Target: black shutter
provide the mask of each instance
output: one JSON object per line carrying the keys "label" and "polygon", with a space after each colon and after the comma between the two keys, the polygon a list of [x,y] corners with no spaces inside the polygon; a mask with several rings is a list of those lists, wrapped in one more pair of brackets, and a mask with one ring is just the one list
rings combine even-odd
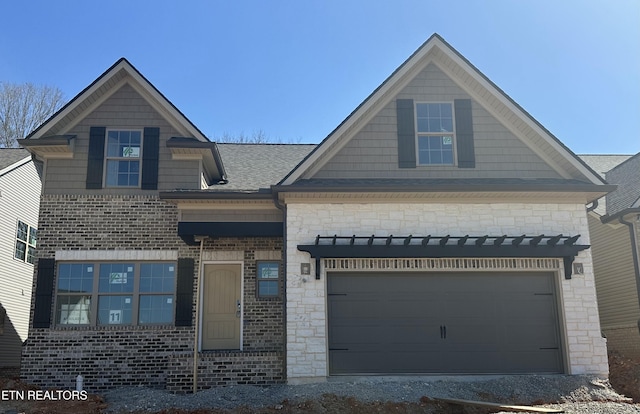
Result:
{"label": "black shutter", "polygon": [[36,282],[36,290],[34,307],[33,328],[47,328],[50,326],[54,279],[55,259],[43,258],[38,260],[38,272]]}
{"label": "black shutter", "polygon": [[194,263],[194,259],[188,258],[178,259],[176,301],[175,326],[192,326],[193,300]]}
{"label": "black shutter", "polygon": [[415,150],[416,142],[414,116],[414,104],[412,99],[396,99],[397,115],[398,152],[398,162],[399,168],[416,168],[416,155]]}
{"label": "black shutter", "polygon": [[145,128],[144,129],[142,164],[142,181],[141,188],[144,190],[157,190],[158,186],[158,169],[159,147],[159,128],[153,127]]}
{"label": "black shutter", "polygon": [[86,182],[86,189],[102,189],[104,155],[105,145],[105,139],[106,127],[91,127],[90,130],[87,171]]}
{"label": "black shutter", "polygon": [[475,153],[474,148],[473,125],[471,100],[467,99],[456,99],[454,102],[455,111],[457,151],[458,168],[475,168]]}

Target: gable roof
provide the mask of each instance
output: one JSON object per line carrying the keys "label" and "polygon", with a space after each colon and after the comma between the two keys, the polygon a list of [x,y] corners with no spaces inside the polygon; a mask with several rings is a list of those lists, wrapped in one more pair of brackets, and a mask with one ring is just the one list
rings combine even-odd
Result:
{"label": "gable roof", "polygon": [[434,34],[399,67],[335,129],[278,184],[283,185],[290,185],[300,179],[309,178],[317,171],[351,139],[376,113],[396,96],[399,91],[411,81],[420,70],[433,63],[448,75],[452,80],[520,139],[562,177],[568,180],[575,179],[598,185],[605,184],[602,178],[522,108],[437,34]]}
{"label": "gable roof", "polygon": [[218,143],[217,146],[224,161],[227,174],[227,183],[223,185],[215,185],[210,187],[211,190],[230,191],[255,191],[259,189],[267,189],[278,182],[307,155],[315,148],[317,144],[242,144]]}
{"label": "gable roof", "polygon": [[2,148],[0,151],[0,176],[1,176],[25,163],[29,162],[31,159],[31,154],[26,150],[22,148]]}
{"label": "gable roof", "polygon": [[205,142],[209,141],[203,133],[132,65],[124,56],[117,61],[101,75],[29,135],[26,139],[37,139],[53,135],[63,135],[68,131],[87,114],[97,107],[119,89],[124,84],[129,84],[139,93],[178,131],[185,136],[192,136],[201,141]]}

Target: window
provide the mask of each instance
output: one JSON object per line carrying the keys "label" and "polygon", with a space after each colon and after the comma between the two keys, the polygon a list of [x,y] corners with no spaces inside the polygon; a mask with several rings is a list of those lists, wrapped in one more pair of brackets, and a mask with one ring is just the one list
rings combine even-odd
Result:
{"label": "window", "polygon": [[18,221],[16,235],[16,240],[14,258],[32,264],[35,262],[35,251],[37,239],[37,229],[34,228],[21,221]]}
{"label": "window", "polygon": [[136,130],[131,131],[125,130],[107,130],[106,160],[106,187],[139,187],[140,185],[142,131]]}
{"label": "window", "polygon": [[416,103],[417,144],[417,156],[418,164],[423,165],[454,165],[453,143],[454,139],[454,126],[452,103]]}
{"label": "window", "polygon": [[56,324],[61,325],[134,325],[167,324],[173,323],[176,270],[174,263],[117,263],[59,263],[58,268],[56,310]]}
{"label": "window", "polygon": [[280,267],[279,262],[257,262],[257,296],[261,298],[278,297],[280,289]]}

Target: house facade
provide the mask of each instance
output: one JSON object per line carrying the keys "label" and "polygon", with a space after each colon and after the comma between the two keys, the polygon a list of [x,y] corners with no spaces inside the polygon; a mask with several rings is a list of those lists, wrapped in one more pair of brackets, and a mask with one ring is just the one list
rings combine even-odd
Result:
{"label": "house facade", "polygon": [[30,153],[24,149],[4,148],[0,150],[0,350],[0,370],[18,371],[20,365],[22,344],[27,339],[33,278],[33,271],[38,234],[38,211],[41,185],[39,166],[33,161]]}
{"label": "house facade", "polygon": [[339,375],[538,373],[608,374],[606,343],[600,331],[585,205],[613,189],[436,34],[425,43],[319,145],[245,145],[212,143],[126,60],[120,60],[22,143],[44,161],[45,170],[31,335],[23,354],[22,376],[36,384],[64,386],[81,373],[89,390],[141,383],[183,393],[215,385],[318,382]]}
{"label": "house facade", "polygon": [[[599,200],[596,207],[589,212],[589,225],[592,236],[592,250],[597,294],[602,330],[607,339],[608,349],[619,352],[630,357],[640,357],[640,304],[638,292],[640,288],[640,267],[639,263],[640,251],[640,179],[640,154],[619,159],[602,173],[608,182],[618,186],[616,190]],[[587,161],[597,163],[597,159]],[[604,156],[608,160],[612,156]]]}

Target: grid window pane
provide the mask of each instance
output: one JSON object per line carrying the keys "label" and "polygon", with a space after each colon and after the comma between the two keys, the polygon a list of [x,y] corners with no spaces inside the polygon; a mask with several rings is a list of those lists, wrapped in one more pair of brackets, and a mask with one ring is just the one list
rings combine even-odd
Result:
{"label": "grid window pane", "polygon": [[139,312],[139,317],[138,324],[146,324],[171,323],[173,320],[173,295],[140,295]]}
{"label": "grid window pane", "polygon": [[259,297],[271,297],[279,295],[279,262],[260,262],[257,266],[257,293]]}
{"label": "grid window pane", "polygon": [[278,296],[278,282],[276,281],[258,280],[258,290],[260,296]]}
{"label": "grid window pane", "polygon": [[37,229],[31,227],[29,233],[29,239],[28,243],[32,246],[35,247],[37,243]]}
{"label": "grid window pane", "polygon": [[141,149],[142,135],[140,131],[108,131],[107,140],[107,176],[106,178],[107,186],[118,187],[135,187],[139,186]]}
{"label": "grid window pane", "polygon": [[418,141],[418,160],[420,164],[435,165],[453,165],[453,140],[451,136],[419,136]]}
{"label": "grid window pane", "polygon": [[78,293],[82,292],[91,293],[93,289],[94,267],[90,264],[63,263],[58,266],[58,293]]}
{"label": "grid window pane", "polygon": [[113,292],[133,292],[134,278],[134,264],[120,263],[112,263],[108,264],[100,264],[99,286],[98,291],[110,293]]}
{"label": "grid window pane", "polygon": [[98,325],[105,325],[131,324],[132,318],[132,296],[98,296]]}
{"label": "grid window pane", "polygon": [[66,295],[59,295],[56,302],[56,323],[64,325],[71,324],[90,324],[91,318],[90,312],[91,306],[91,300],[90,296]]}
{"label": "grid window pane", "polygon": [[153,292],[157,293],[164,292],[173,292],[175,288],[175,264],[155,263],[150,264],[142,264],[140,268],[140,292]]}
{"label": "grid window pane", "polygon": [[18,221],[17,232],[16,237],[17,239],[25,242],[27,241],[28,229],[29,226],[25,223]]}
{"label": "grid window pane", "polygon": [[453,132],[452,105],[449,103],[418,103],[416,106],[416,112],[418,132],[431,132],[436,133],[449,132]]}
{"label": "grid window pane", "polygon": [[16,241],[15,251],[14,256],[17,259],[24,261],[26,257],[26,250],[27,246],[25,242],[20,241]]}

